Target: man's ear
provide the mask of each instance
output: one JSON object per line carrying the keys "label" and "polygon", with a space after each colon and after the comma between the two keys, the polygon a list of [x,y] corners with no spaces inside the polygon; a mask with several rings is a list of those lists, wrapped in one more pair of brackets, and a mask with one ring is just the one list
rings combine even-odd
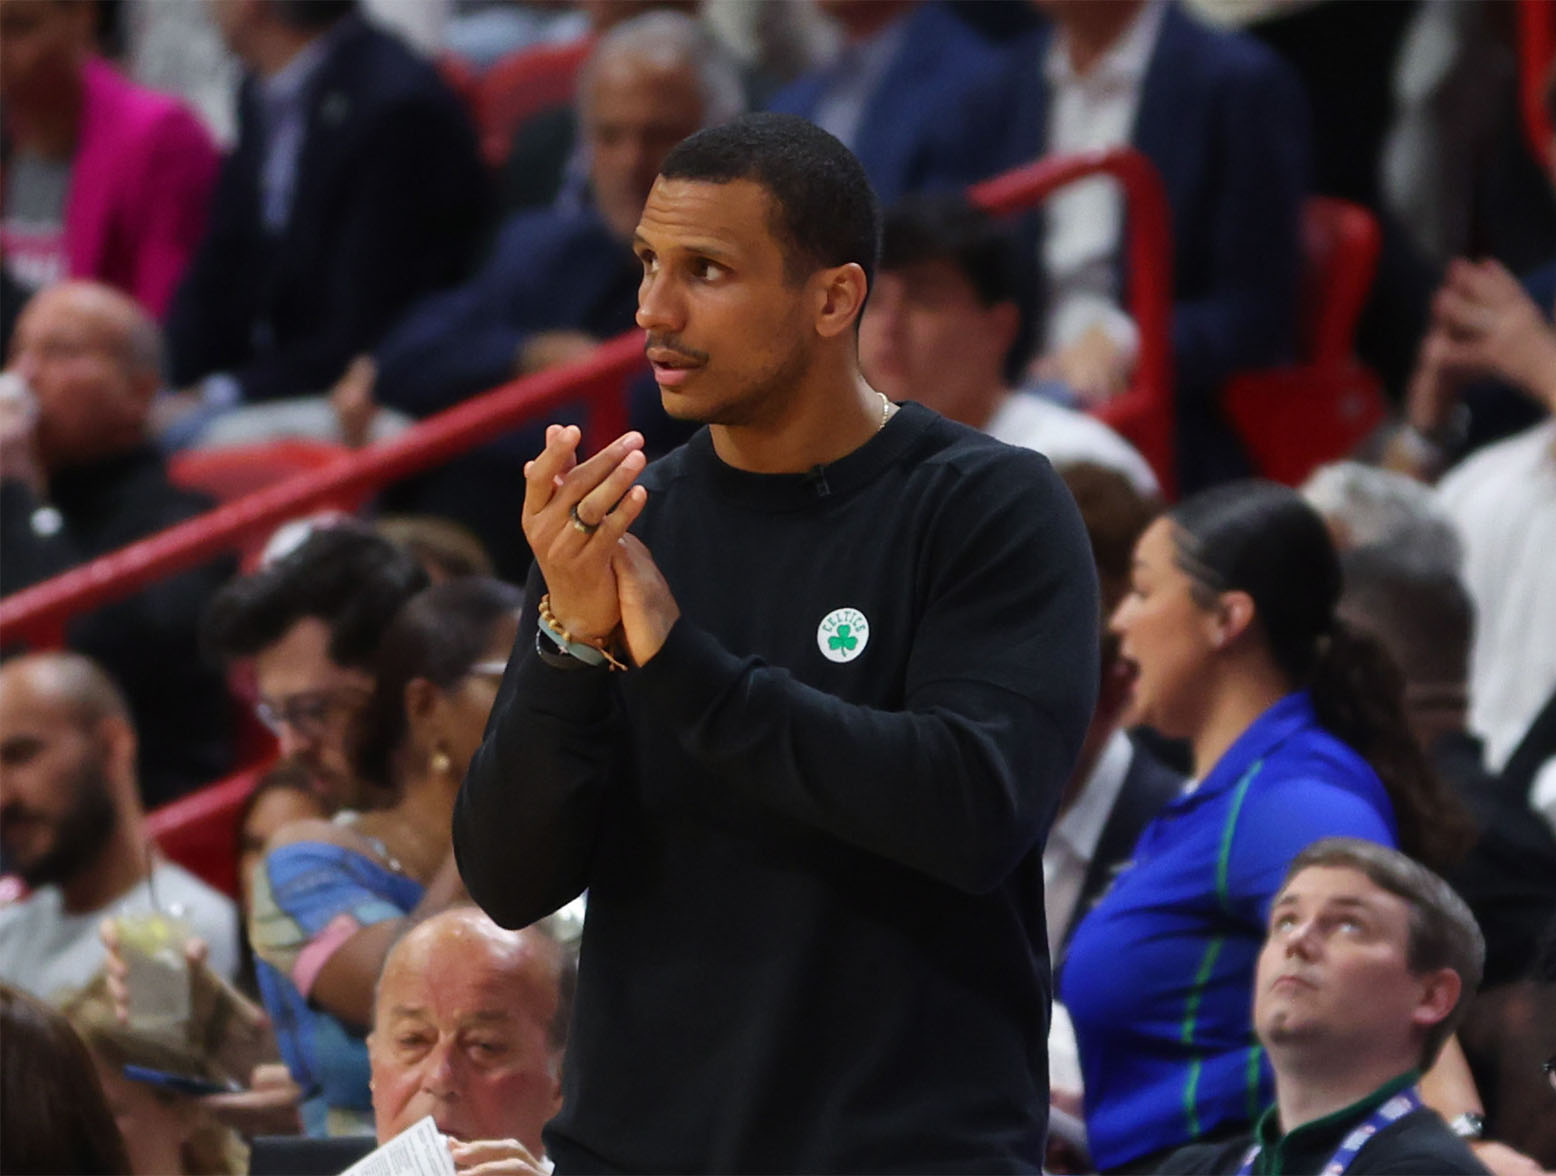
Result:
{"label": "man's ear", "polygon": [[1001,354],[1008,360],[1010,350],[1014,345],[1021,328],[1021,311],[1015,302],[998,302],[988,309],[987,313],[992,333],[996,335],[999,341]]}
{"label": "man's ear", "polygon": [[113,714],[99,720],[93,735],[101,751],[103,764],[110,779],[135,781],[138,750],[138,740],[134,727],[128,719]]}
{"label": "man's ear", "polygon": [[863,268],[859,264],[852,262],[819,271],[812,280],[817,282],[820,296],[816,326],[818,333],[825,339],[835,337],[851,329],[862,311],[867,296],[868,284]]}
{"label": "man's ear", "polygon": [[1421,986],[1420,996],[1412,1013],[1412,1023],[1425,1030],[1437,1025],[1452,1014],[1458,1003],[1462,992],[1462,980],[1455,970],[1444,967],[1417,977],[1417,981]]}

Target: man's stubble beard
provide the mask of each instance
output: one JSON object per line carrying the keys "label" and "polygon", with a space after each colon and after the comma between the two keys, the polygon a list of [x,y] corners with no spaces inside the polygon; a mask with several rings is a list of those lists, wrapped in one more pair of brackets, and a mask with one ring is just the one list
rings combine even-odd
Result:
{"label": "man's stubble beard", "polygon": [[677,413],[666,404],[666,413],[676,419],[689,420],[699,424],[741,428],[760,426],[781,419],[792,391],[800,384],[812,362],[813,350],[797,339],[795,343],[773,365],[753,379],[752,383],[729,399],[705,406],[689,403],[685,412]]}
{"label": "man's stubble beard", "polygon": [[118,827],[119,815],[110,795],[107,777],[102,764],[87,755],[63,783],[73,792],[73,804],[57,821],[53,845],[31,864],[17,865],[17,871],[30,888],[36,889],[45,885],[68,883],[94,863]]}

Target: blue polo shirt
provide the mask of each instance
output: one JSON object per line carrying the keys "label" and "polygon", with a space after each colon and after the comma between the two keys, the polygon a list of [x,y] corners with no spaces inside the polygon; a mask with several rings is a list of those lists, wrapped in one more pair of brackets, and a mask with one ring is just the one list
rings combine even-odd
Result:
{"label": "blue polo shirt", "polygon": [[1141,835],[1131,864],[1074,933],[1062,977],[1062,996],[1074,1021],[1083,1072],[1088,1133],[1093,1159],[1105,1171],[1162,1149],[1187,1144],[1225,1125],[1252,1124],[1273,1098],[1272,1076],[1252,1030],[1252,987],[1269,906],[1294,855],[1321,837],[1345,835],[1397,846],[1397,830],[1391,803],[1378,776],[1356,752],[1320,727],[1309,694],[1302,690],[1276,702],[1245,731],[1195,789],[1170,801]]}

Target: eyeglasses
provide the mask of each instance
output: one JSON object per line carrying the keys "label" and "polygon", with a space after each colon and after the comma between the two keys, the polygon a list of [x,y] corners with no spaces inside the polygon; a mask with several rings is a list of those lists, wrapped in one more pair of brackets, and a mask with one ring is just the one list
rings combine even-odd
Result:
{"label": "eyeglasses", "polygon": [[280,735],[284,725],[303,738],[316,739],[323,735],[335,715],[359,707],[366,698],[366,692],[355,688],[339,689],[297,693],[275,702],[263,699],[255,703],[255,715],[273,734]]}

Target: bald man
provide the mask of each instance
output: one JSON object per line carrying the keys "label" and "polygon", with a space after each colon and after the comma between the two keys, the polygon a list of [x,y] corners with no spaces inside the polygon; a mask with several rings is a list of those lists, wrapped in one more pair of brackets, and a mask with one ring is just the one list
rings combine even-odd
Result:
{"label": "bald man", "polygon": [[387,957],[378,987],[374,1028],[369,1038],[374,1115],[380,1144],[430,1114],[441,1132],[450,1137],[457,1168],[507,1161],[504,1171],[540,1170],[541,1129],[560,1107],[562,1060],[570,1011],[573,965],[568,951],[537,925],[516,931],[502,929],[475,907],[458,907],[431,917],[404,936]]}
{"label": "bald man", "polygon": [[210,966],[230,977],[236,969],[237,917],[232,902],[177,866],[159,859],[148,841],[136,781],[136,733],[123,697],[101,668],[76,653],[49,653],[20,657],[0,664],[0,849],[6,870],[17,873],[31,889],[30,896],[0,908],[0,979],[46,998],[89,981],[105,959],[97,928],[103,919],[158,910],[182,919],[210,945]]}
{"label": "bald man", "polygon": [[[0,529],[5,537],[0,565],[0,596],[31,585],[209,509],[210,500],[170,485],[161,458],[147,440],[147,417],[160,385],[160,332],[145,311],[127,296],[102,284],[72,281],[51,286],[31,299],[18,320],[7,367],[15,394],[0,400]],[[67,632],[68,645],[99,660],[125,689],[141,738],[140,776],[147,804],[160,803],[213,779],[229,766],[230,707],[217,672],[200,659],[195,625],[208,597],[232,571],[231,561],[223,560],[149,587],[135,596],[79,619]]]}

